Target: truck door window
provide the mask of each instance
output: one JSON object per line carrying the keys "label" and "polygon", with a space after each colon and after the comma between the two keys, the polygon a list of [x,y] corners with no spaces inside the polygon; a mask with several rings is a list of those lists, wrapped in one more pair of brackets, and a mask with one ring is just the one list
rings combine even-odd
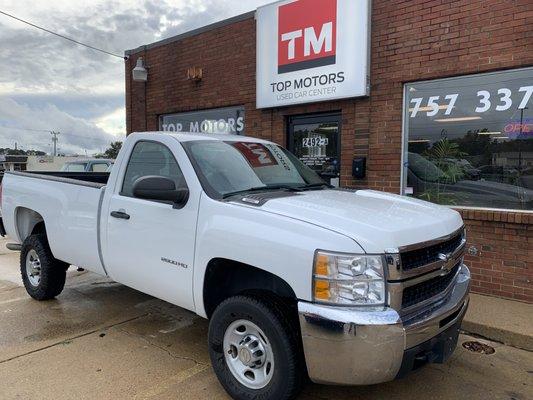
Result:
{"label": "truck door window", "polygon": [[136,180],[145,176],[160,176],[172,179],[175,183],[177,188],[187,188],[183,174],[170,150],[165,146],[159,143],[143,141],[137,143],[134,148],[127,166],[121,193],[122,196],[133,197],[133,185]]}

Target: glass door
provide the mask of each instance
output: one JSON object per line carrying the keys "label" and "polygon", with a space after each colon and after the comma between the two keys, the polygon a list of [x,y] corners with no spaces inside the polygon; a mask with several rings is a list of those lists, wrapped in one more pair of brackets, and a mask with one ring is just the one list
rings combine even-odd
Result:
{"label": "glass door", "polygon": [[290,117],[288,127],[288,148],[294,154],[305,164],[316,172],[327,182],[337,187],[339,186],[340,174],[340,146],[341,116],[338,114],[325,114],[321,115]]}

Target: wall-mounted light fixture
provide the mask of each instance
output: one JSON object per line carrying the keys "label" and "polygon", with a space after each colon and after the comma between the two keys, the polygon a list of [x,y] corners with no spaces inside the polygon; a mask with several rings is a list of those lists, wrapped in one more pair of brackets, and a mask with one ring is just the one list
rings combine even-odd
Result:
{"label": "wall-mounted light fixture", "polygon": [[134,81],[141,82],[145,82],[147,81],[148,73],[147,68],[144,64],[142,57],[138,57],[136,67],[134,68],[132,72],[133,78]]}
{"label": "wall-mounted light fixture", "polygon": [[199,67],[192,67],[187,69],[187,79],[196,82],[200,82],[203,78],[203,69]]}

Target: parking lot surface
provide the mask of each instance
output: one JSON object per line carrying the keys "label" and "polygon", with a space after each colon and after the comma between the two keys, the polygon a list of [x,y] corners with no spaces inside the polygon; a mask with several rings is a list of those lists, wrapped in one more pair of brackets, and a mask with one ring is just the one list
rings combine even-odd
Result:
{"label": "parking lot surface", "polygon": [[[0,400],[17,399],[157,399],[228,399],[210,367],[206,344],[207,322],[191,313],[90,273],[71,271],[64,292],[56,300],[40,303],[29,298],[21,284],[18,271],[18,254],[6,250],[3,240],[0,244]],[[443,365],[430,365],[402,380],[375,386],[350,388],[307,385],[300,399],[453,399],[485,400],[492,399],[533,400],[533,353],[495,343],[481,341],[495,348],[495,353],[491,355],[473,353],[460,346],[450,361]],[[459,344],[475,339],[462,335]]]}

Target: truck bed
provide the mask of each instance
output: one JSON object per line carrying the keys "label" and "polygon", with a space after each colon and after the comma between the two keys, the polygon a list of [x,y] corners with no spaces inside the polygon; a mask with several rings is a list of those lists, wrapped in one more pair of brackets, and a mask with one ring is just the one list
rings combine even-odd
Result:
{"label": "truck bed", "polygon": [[11,239],[19,244],[30,233],[36,220],[45,221],[47,234],[54,257],[69,264],[84,267],[94,272],[105,274],[100,256],[99,239],[99,224],[101,201],[110,173],[40,172],[5,172],[2,182],[2,222]]}

